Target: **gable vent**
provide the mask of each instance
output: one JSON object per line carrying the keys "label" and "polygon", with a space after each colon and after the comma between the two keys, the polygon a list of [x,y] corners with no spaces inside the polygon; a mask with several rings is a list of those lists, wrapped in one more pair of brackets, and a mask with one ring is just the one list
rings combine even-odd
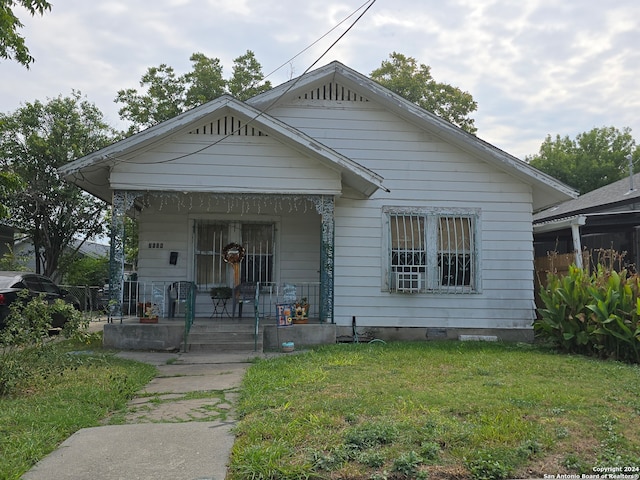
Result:
{"label": "gable vent", "polygon": [[299,99],[314,100],[352,101],[353,102],[368,102],[367,98],[357,93],[350,89],[335,82],[330,82],[326,84],[316,88],[303,94],[298,97]]}
{"label": "gable vent", "polygon": [[206,135],[226,135],[249,136],[267,136],[267,134],[247,124],[243,124],[240,120],[232,116],[224,116],[212,122],[207,123],[189,132],[189,134]]}

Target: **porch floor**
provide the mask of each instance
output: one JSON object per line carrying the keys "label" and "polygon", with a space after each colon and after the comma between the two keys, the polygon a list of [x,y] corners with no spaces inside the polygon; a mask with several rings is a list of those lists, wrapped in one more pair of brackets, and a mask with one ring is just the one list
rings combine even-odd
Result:
{"label": "porch floor", "polygon": [[[255,318],[247,316],[243,317],[213,317],[199,316],[194,318],[193,324],[218,325],[254,325],[255,321]],[[141,324],[140,320],[138,316],[123,316],[122,318],[118,317],[114,317],[109,323],[118,324]],[[186,318],[177,316],[178,317],[159,317],[157,324],[166,324],[175,325],[179,324],[183,326]],[[275,317],[260,317],[260,325],[275,325],[276,321]]]}

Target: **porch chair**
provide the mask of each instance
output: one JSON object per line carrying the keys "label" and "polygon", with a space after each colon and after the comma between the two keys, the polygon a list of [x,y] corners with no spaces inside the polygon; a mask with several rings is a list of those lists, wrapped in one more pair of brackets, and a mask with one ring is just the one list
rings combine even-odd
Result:
{"label": "porch chair", "polygon": [[243,303],[255,303],[256,299],[257,283],[242,283],[234,288],[233,296],[232,317],[235,318],[236,307],[238,307],[238,318],[242,318]]}
{"label": "porch chair", "polygon": [[168,289],[169,305],[169,318],[175,318],[176,308],[181,304],[186,304],[190,283],[186,281],[179,281],[171,284]]}

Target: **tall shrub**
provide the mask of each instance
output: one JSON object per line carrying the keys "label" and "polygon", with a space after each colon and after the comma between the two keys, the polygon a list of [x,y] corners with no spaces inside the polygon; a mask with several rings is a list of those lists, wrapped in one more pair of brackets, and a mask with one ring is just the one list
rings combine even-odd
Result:
{"label": "tall shrub", "polygon": [[572,264],[567,275],[548,274],[547,283],[540,288],[540,297],[545,306],[539,310],[539,318],[534,323],[534,329],[538,337],[552,342],[563,351],[617,359],[623,361],[640,363],[640,279],[637,274],[630,275],[626,269],[617,272],[599,264],[591,275]]}

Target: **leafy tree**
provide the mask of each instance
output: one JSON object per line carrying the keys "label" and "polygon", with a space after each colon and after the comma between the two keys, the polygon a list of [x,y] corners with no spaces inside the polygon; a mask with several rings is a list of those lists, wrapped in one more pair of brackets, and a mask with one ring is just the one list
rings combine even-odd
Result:
{"label": "leafy tree", "polygon": [[135,89],[119,90],[115,102],[126,104],[119,111],[120,118],[134,123],[128,133],[132,134],[180,114],[185,108],[185,79],[177,77],[172,67],[162,64],[157,67],[151,67],[141,78],[140,85],[148,90],[146,94],[141,94]]}
{"label": "leafy tree", "polygon": [[456,87],[443,83],[436,82],[432,77],[429,66],[422,64],[418,65],[416,59],[393,51],[390,55],[390,60],[383,61],[380,67],[369,74],[371,78],[390,90],[408,100],[473,134],[476,132],[473,119],[468,116],[477,109],[477,104],[470,93],[463,91]]}
{"label": "leafy tree", "polygon": [[582,194],[596,189],[621,179],[627,174],[628,161],[626,157],[634,152],[635,142],[631,135],[629,128],[625,128],[621,131],[613,127],[601,127],[577,135],[575,139],[558,135],[553,140],[549,134],[541,145],[539,153],[525,159],[530,165],[552,176],[576,189]]}
{"label": "leafy tree", "polygon": [[[0,171],[0,198],[5,198],[9,196],[14,192],[20,190],[23,186],[20,178],[12,172],[8,171]],[[0,219],[7,218],[9,214],[9,210],[4,204],[0,203]]]}
{"label": "leafy tree", "polygon": [[44,0],[2,0],[0,3],[0,58],[9,59],[15,58],[16,61],[28,68],[34,59],[29,53],[24,37],[17,32],[23,25],[13,12],[13,7],[18,6],[23,6],[33,17],[37,14],[43,15],[46,10],[51,10],[51,4]]}
{"label": "leafy tree", "polygon": [[261,83],[263,78],[261,66],[251,51],[247,51],[245,54],[235,59],[232,78],[228,81],[223,78],[223,69],[219,59],[210,58],[201,53],[191,54],[192,71],[178,77],[173,68],[164,64],[157,67],[150,67],[142,77],[140,83],[143,91],[131,88],[118,91],[115,101],[124,105],[119,111],[120,118],[133,123],[127,133],[132,134],[173,117],[189,109],[214,99],[225,93],[229,93],[239,98],[244,99],[271,88],[270,82]]}
{"label": "leafy tree", "polygon": [[253,52],[247,50],[247,53],[234,59],[233,73],[231,78],[227,83],[229,93],[240,100],[245,100],[270,89],[272,84],[268,81],[261,83],[264,77],[260,64],[255,58]]}
{"label": "leafy tree", "polygon": [[220,63],[220,59],[212,59],[201,53],[195,53],[189,58],[193,65],[193,70],[183,76],[185,84],[189,85],[185,95],[185,107],[189,108],[197,106],[222,95],[225,91],[225,81],[223,78],[223,68]]}
{"label": "leafy tree", "polygon": [[45,104],[38,101],[28,103],[10,115],[0,114],[0,171],[12,173],[20,178],[24,188],[11,194],[0,197],[0,202],[10,210],[12,221],[32,240],[36,254],[36,271],[52,277],[56,270],[62,253],[77,237],[89,239],[103,232],[104,203],[89,195],[60,178],[57,168],[73,160],[114,142],[115,132],[104,123],[102,114],[93,104],[81,99],[80,92],[73,92],[70,97],[57,97]]}
{"label": "leafy tree", "polygon": [[82,256],[62,255],[61,264],[66,264],[64,270],[64,283],[68,285],[78,285],[101,286],[108,282],[109,278],[109,257],[101,257],[95,258],[87,256]]}
{"label": "leafy tree", "polygon": [[27,271],[28,269],[27,265],[29,261],[30,255],[28,252],[22,252],[16,253],[13,247],[9,246],[9,251],[3,255],[0,259],[0,270],[7,271]]}

